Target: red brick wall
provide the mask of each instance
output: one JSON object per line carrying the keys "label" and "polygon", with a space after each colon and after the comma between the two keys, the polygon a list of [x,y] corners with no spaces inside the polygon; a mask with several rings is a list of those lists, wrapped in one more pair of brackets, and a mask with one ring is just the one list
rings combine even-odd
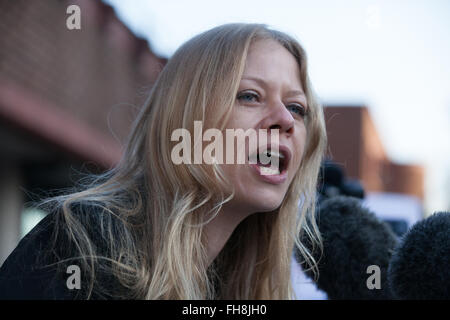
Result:
{"label": "red brick wall", "polygon": [[383,191],[387,191],[387,185],[385,179],[386,172],[384,170],[385,164],[390,162],[390,161],[385,153],[384,148],[374,124],[367,109],[368,108],[361,108],[361,134],[362,139],[361,139],[360,170],[360,178],[364,183],[367,190],[380,192]]}
{"label": "red brick wall", "polygon": [[388,192],[403,193],[416,196],[420,199],[424,200],[424,186],[425,170],[423,167],[415,165],[402,165],[393,163],[389,163],[384,167],[385,174],[384,176],[386,188]]}
{"label": "red brick wall", "polygon": [[[48,106],[49,113],[56,108],[69,119],[82,124],[97,135],[101,135],[113,143],[118,143],[111,130],[121,142],[128,133],[130,124],[156,77],[167,60],[154,55],[149,48],[147,42],[134,36],[117,18],[112,8],[99,1],[86,0],[68,1],[56,1],[0,0],[0,82],[38,99],[43,107]],[[81,10],[81,30],[67,30],[66,20],[69,16],[65,11],[70,4],[77,4]],[[23,101],[14,105],[8,107],[17,108],[23,105]],[[6,110],[1,116],[8,117]],[[38,116],[36,122],[40,121]]]}
{"label": "red brick wall", "polygon": [[360,179],[360,168],[361,138],[362,140],[361,131],[361,109],[352,107],[335,107],[328,107],[324,108],[325,119],[327,131],[328,141],[327,156],[343,167],[347,176],[353,179]]}

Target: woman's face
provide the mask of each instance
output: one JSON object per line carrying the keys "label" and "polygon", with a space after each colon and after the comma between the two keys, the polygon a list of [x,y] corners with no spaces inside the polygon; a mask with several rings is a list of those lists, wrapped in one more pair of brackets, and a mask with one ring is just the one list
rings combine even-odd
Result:
{"label": "woman's face", "polygon": [[[270,129],[279,129],[279,139],[271,145],[272,149],[278,143],[280,168],[265,168],[261,163],[253,164],[226,164],[222,165],[223,170],[235,189],[235,198],[227,205],[238,211],[243,210],[249,213],[273,211],[280,206],[292,181],[295,174],[299,168],[302,159],[306,137],[306,131],[304,117],[308,107],[306,98],[300,78],[299,66],[290,52],[274,40],[261,40],[254,43],[250,47],[235,103],[230,119],[226,125],[226,129],[253,129],[257,131],[261,129],[268,131],[268,140],[270,144]],[[237,150],[237,152],[245,152],[245,159],[252,155],[261,154],[264,148],[271,148],[267,145],[255,149],[250,146],[245,150]],[[270,157],[277,157],[274,151]]]}

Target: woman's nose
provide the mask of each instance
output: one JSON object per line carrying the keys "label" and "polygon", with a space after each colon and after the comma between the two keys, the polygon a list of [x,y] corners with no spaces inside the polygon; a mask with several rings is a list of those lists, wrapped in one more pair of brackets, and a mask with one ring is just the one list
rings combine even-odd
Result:
{"label": "woman's nose", "polygon": [[285,105],[281,102],[277,102],[275,105],[273,102],[269,109],[269,111],[264,120],[262,127],[265,129],[279,129],[279,134],[286,134],[291,135],[294,131],[294,123],[295,121],[292,114],[288,110]]}

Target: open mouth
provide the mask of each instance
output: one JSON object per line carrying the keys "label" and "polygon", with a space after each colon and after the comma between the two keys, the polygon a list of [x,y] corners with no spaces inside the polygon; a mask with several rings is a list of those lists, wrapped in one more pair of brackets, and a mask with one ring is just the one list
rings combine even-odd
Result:
{"label": "open mouth", "polygon": [[250,157],[259,169],[261,175],[279,175],[283,173],[287,170],[290,158],[289,151],[285,148],[280,146],[278,152],[277,150],[273,150],[269,147],[264,150],[258,152]]}

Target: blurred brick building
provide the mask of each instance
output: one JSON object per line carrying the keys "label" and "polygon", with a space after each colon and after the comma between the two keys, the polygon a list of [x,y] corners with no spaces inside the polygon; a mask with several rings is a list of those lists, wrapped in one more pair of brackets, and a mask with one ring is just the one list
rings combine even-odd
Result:
{"label": "blurred brick building", "polygon": [[[147,42],[134,36],[116,16],[113,9],[100,1],[84,0],[56,1],[0,0],[0,232],[0,264],[17,243],[21,235],[23,204],[32,199],[34,194],[73,185],[77,172],[82,172],[90,165],[89,171],[101,171],[114,165],[121,155],[121,147],[128,132],[133,119],[166,60],[153,54]],[[72,3],[80,7],[81,29],[69,30],[65,23],[70,15],[65,11]]]}
{"label": "blurred brick building", "polygon": [[[102,171],[114,165],[121,155],[121,147],[129,131],[131,123],[160,71],[167,60],[153,54],[147,42],[134,36],[124,24],[118,20],[112,8],[99,1],[87,0],[51,1],[0,0],[0,239],[0,265],[25,232],[22,226],[27,225],[25,203],[51,191],[72,186],[78,177],[76,172],[93,171]],[[326,107],[325,112],[329,143],[329,155],[345,169],[347,176],[361,181],[367,191],[372,192],[380,191],[411,195],[423,200],[423,169],[419,167],[394,164],[388,159],[366,108],[362,107]],[[70,30],[66,27],[67,7],[74,4],[81,8],[81,30]]]}
{"label": "blurred brick building", "polygon": [[365,106],[329,106],[324,109],[328,140],[327,156],[341,167],[349,179],[358,180],[363,186],[365,193],[364,204],[380,218],[389,223],[397,234],[401,235],[416,222],[424,217],[424,212],[423,208],[425,171],[423,166],[408,164],[399,164],[391,161],[387,155],[368,110]]}

